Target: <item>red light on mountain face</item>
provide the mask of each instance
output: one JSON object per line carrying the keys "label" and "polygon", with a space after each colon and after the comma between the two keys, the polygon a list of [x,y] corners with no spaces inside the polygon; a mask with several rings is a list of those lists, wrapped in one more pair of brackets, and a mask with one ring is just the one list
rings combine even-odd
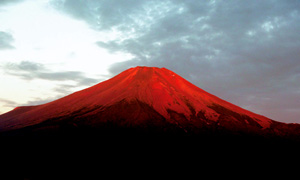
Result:
{"label": "red light on mountain face", "polygon": [[283,129],[292,129],[298,125],[293,126],[286,124],[277,122],[239,107],[223,100],[199,88],[173,72],[165,68],[149,67],[135,67],[124,71],[112,78],[89,88],[74,93],[49,103],[36,106],[17,108],[12,111],[0,116],[0,128],[2,132],[7,131],[21,129],[25,127],[44,129],[71,125],[75,127],[106,127],[108,123],[120,127],[148,128],[169,129],[169,128],[183,131],[185,133],[196,133],[205,129],[212,129],[214,132],[217,129],[224,129],[228,131],[255,133],[261,134],[263,132],[282,134],[285,133]]}

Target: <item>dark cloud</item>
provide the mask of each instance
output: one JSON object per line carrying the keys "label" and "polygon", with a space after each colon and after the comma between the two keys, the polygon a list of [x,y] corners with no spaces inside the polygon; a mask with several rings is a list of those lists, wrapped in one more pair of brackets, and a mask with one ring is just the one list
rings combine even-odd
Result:
{"label": "dark cloud", "polygon": [[14,40],[13,36],[9,33],[1,31],[0,32],[0,50],[3,49],[14,49],[14,47],[10,44],[12,44]]}
{"label": "dark cloud", "polygon": [[42,64],[29,61],[23,61],[19,63],[9,63],[4,65],[4,68],[7,74],[20,77],[27,80],[39,79],[53,81],[74,81],[77,83],[76,86],[88,86],[96,83],[100,81],[92,78],[86,77],[84,73],[77,71],[54,71],[50,70],[47,68]]}
{"label": "dark cloud", "polygon": [[273,0],[257,1],[250,0],[242,1],[216,1],[180,0],[158,1],[154,0],[134,1],[119,1],[115,0],[93,1],[63,1],[55,0],[57,7],[76,18],[86,21],[92,27],[101,31],[115,30],[120,32],[124,35],[114,40],[106,42],[95,42],[101,47],[113,52],[124,52],[132,54],[133,58],[129,61],[117,63],[110,67],[110,71],[113,75],[130,67],[140,65],[165,67],[174,71],[198,86],[222,98],[253,111],[260,113],[276,120],[300,123],[299,117],[300,113],[300,83],[300,50],[300,1],[277,1]]}

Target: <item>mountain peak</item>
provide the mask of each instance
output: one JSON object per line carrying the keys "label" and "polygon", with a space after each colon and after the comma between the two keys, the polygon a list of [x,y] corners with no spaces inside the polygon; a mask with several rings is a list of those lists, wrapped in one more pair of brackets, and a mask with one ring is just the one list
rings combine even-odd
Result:
{"label": "mountain peak", "polygon": [[163,67],[162,68],[158,67],[154,67],[142,66],[137,66],[129,69],[128,70],[140,71],[138,72],[142,73],[148,73],[159,72],[166,71],[173,72]]}
{"label": "mountain peak", "polygon": [[156,67],[138,66],[137,66],[124,71],[118,75],[116,76],[118,77],[129,78],[133,80],[133,81],[137,81],[141,82],[142,81],[145,83],[151,80],[154,81],[154,80],[159,81],[166,81],[162,79],[170,76],[174,77],[176,74],[170,70],[167,69],[163,67],[162,68]]}
{"label": "mountain peak", "polygon": [[130,69],[142,69],[146,70],[153,69],[163,69],[164,67],[161,68],[157,67],[141,66],[137,66]]}
{"label": "mountain peak", "polygon": [[163,71],[167,72],[171,72],[171,73],[175,74],[175,73],[168,69],[164,67],[155,67],[141,66],[137,66],[129,69],[128,70],[140,71],[138,72],[145,73],[149,73],[158,72],[158,73]]}

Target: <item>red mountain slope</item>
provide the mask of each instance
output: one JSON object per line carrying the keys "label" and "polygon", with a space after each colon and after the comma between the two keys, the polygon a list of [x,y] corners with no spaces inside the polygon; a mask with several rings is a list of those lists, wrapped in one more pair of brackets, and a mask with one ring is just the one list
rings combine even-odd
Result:
{"label": "red mountain slope", "polygon": [[124,128],[138,128],[149,131],[149,127],[157,128],[161,131],[167,131],[171,129],[185,133],[197,133],[205,129],[209,131],[218,131],[222,129],[235,132],[244,132],[258,134],[267,134],[286,135],[291,132],[298,133],[299,126],[297,125],[280,123],[236,106],[202,90],[168,69],[152,67],[135,67],[127,70],[108,80],[91,87],[46,104],[28,107],[20,107],[0,116],[0,127],[1,131],[7,131],[33,127],[35,130],[50,129],[55,129],[63,127],[72,127],[76,129],[78,127],[106,127],[109,123]]}

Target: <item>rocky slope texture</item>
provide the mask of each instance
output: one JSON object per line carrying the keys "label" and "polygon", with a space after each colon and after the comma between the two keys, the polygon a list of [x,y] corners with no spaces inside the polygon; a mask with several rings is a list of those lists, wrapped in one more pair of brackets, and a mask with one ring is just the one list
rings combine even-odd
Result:
{"label": "rocky slope texture", "polygon": [[7,113],[0,116],[0,131],[5,135],[28,135],[32,136],[37,135],[72,135],[76,134],[111,135],[125,135],[123,134],[142,135],[189,135],[205,137],[210,136],[254,137],[273,138],[298,139],[300,132],[300,124],[288,124],[277,122],[263,116],[253,113],[223,100],[202,90],[168,69],[152,67],[135,67],[127,70],[108,80],[91,87],[46,104],[36,106],[24,107],[19,107]]}

